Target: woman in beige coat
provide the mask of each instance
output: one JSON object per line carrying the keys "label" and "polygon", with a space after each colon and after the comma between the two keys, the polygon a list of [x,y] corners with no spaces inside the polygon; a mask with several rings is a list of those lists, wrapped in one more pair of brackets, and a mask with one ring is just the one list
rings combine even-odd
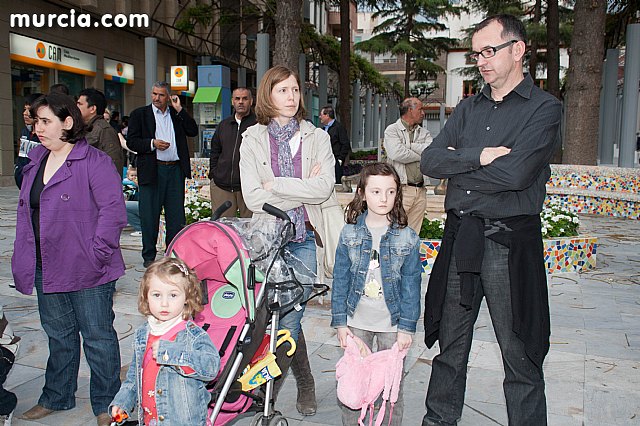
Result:
{"label": "woman in beige coat", "polygon": [[[322,237],[325,233],[322,211],[323,205],[336,203],[333,193],[335,178],[334,160],[328,134],[304,120],[305,110],[298,76],[294,71],[282,66],[276,66],[266,71],[258,89],[255,108],[258,123],[245,131],[240,149],[241,186],[246,205],[253,213],[254,218],[261,219],[267,215],[261,209],[265,202],[287,212],[296,228],[294,240],[287,244],[287,249],[310,270],[317,274],[316,246],[323,247]],[[298,388],[297,409],[302,415],[312,415],[316,413],[315,385],[310,369],[305,340],[300,324],[304,311],[304,304],[301,310],[292,309],[281,313],[280,328],[289,329],[293,338],[297,340],[297,348],[291,364]],[[309,296],[312,289],[305,285],[305,297]],[[281,379],[275,383],[277,389],[283,380]]]}

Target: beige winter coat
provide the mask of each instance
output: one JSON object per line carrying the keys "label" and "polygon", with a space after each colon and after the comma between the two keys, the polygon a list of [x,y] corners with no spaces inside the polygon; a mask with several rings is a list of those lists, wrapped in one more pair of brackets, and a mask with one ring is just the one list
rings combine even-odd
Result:
{"label": "beige winter coat", "polygon": [[[300,124],[300,131],[302,135],[302,179],[289,177],[275,177],[271,165],[271,154],[267,126],[258,124],[247,129],[243,134],[243,139],[240,149],[240,166],[242,194],[247,207],[254,213],[252,218],[261,219],[274,219],[262,210],[263,203],[268,203],[284,211],[301,206],[305,206],[310,222],[319,234],[328,253],[328,270],[332,269],[337,239],[344,223],[334,190],[335,176],[334,159],[328,134],[304,120]],[[321,164],[321,171],[318,176],[308,177],[315,164]],[[263,190],[263,183],[273,181],[272,191]],[[326,228],[323,212],[325,217],[331,217],[331,223]],[[324,250],[318,250],[319,259],[324,259]],[[322,276],[320,268],[317,275]]]}

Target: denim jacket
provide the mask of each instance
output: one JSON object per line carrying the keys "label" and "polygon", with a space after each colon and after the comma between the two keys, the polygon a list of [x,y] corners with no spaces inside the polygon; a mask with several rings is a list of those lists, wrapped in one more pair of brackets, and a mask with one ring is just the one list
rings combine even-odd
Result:
{"label": "denim jacket", "polygon": [[[391,316],[391,325],[398,325],[398,330],[409,333],[415,333],[417,321],[421,311],[421,267],[419,249],[420,239],[410,227],[400,228],[393,224],[381,238],[379,253],[383,290],[386,304]],[[353,316],[364,289],[372,248],[372,237],[365,223],[366,211],[357,218],[357,224],[346,224],[341,233],[337,248],[332,289],[332,328],[347,326],[347,315]]]}
{"label": "denim jacket", "polygon": [[[210,394],[204,386],[215,378],[219,369],[220,360],[219,355],[206,332],[189,320],[185,329],[178,333],[174,341],[160,340],[157,361],[160,367],[156,381],[156,404],[159,423],[165,426],[182,426],[187,425],[202,426],[206,425],[207,407],[210,401]],[[143,414],[141,410],[142,364],[148,337],[148,324],[144,323],[135,333],[133,358],[124,381],[109,408],[109,414],[112,406],[118,406],[130,415],[135,405],[139,418],[138,424],[143,425]],[[192,374],[187,374],[180,368],[185,366],[195,370]]]}

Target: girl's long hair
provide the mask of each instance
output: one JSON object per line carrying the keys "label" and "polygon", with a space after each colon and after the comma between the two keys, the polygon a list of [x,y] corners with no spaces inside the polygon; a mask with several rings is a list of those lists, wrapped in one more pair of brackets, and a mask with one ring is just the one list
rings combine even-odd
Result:
{"label": "girl's long hair", "polygon": [[403,207],[402,196],[402,191],[399,177],[393,166],[386,163],[378,162],[364,166],[360,173],[355,195],[353,199],[347,206],[345,212],[345,221],[349,224],[355,224],[358,218],[367,208],[366,202],[364,198],[365,190],[369,177],[374,175],[387,176],[392,176],[396,184],[396,194],[393,208],[387,216],[392,225],[401,228],[408,226],[408,217]]}

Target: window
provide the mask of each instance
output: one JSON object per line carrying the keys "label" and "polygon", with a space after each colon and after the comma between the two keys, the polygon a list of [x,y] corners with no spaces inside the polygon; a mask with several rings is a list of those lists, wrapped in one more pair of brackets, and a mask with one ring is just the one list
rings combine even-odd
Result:
{"label": "window", "polygon": [[396,56],[390,53],[386,53],[382,55],[375,55],[374,58],[374,63],[377,64],[395,64],[399,61],[398,60]]}

